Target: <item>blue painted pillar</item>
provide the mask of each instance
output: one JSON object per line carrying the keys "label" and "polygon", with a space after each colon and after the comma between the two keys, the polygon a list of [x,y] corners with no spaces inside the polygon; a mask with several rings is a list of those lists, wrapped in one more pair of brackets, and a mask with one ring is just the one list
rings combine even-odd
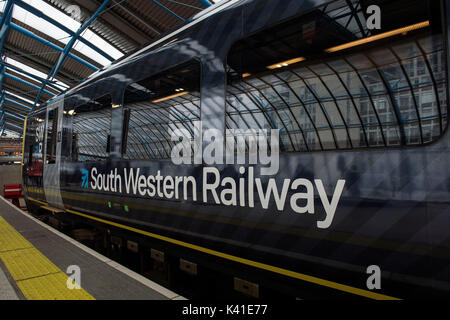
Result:
{"label": "blue painted pillar", "polygon": [[14,1],[12,0],[8,0],[5,7],[2,15],[0,19],[0,34],[2,37],[3,38],[4,33],[5,33],[8,26],[8,22],[11,18]]}
{"label": "blue painted pillar", "polygon": [[[3,54],[3,49],[5,42],[6,36],[6,32],[10,24],[13,9],[14,5],[14,0],[8,0],[8,2],[7,2],[0,20],[0,49],[1,61],[5,60],[4,59]],[[2,65],[0,73],[0,91],[4,90],[3,89],[3,82],[5,71],[5,67]]]}
{"label": "blue painted pillar", "polygon": [[[2,65],[0,68],[1,68],[0,71],[0,92],[3,92],[3,80],[5,71],[5,67]],[[2,96],[3,98],[3,93]]]}

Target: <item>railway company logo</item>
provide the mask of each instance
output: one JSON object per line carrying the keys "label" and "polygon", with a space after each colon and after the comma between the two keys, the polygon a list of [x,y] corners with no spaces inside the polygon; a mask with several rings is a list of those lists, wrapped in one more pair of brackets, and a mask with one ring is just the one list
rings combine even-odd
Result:
{"label": "railway company logo", "polygon": [[83,170],[81,171],[82,175],[82,180],[81,187],[84,188],[88,188],[89,178],[89,171],[87,170]]}

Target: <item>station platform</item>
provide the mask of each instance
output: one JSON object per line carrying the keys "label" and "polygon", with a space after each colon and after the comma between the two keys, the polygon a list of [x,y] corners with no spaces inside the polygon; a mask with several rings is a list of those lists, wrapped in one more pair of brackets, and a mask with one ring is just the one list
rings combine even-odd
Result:
{"label": "station platform", "polygon": [[[16,207],[0,196],[0,300],[184,300],[184,298],[169,290],[100,254],[47,225]],[[79,286],[72,280],[78,278]]]}

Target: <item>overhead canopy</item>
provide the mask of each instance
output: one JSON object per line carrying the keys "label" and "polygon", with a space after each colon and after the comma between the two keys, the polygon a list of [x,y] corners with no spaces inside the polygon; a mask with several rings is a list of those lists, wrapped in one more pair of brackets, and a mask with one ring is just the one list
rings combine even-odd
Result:
{"label": "overhead canopy", "polygon": [[0,132],[18,136],[22,135],[24,118],[30,110],[51,98],[80,83],[94,72],[107,66],[124,55],[137,50],[153,41],[161,34],[180,26],[194,15],[218,1],[206,0],[108,0],[101,1],[91,0],[5,0],[0,2]]}

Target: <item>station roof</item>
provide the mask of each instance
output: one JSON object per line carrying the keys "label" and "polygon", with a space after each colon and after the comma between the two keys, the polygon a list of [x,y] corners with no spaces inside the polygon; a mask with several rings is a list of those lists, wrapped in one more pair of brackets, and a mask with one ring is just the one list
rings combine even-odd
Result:
{"label": "station roof", "polygon": [[25,117],[30,110],[55,96],[84,81],[90,74],[103,68],[125,55],[132,53],[149,44],[160,36],[185,24],[196,14],[221,0],[69,0],[0,0],[0,134],[11,136],[21,136]]}

